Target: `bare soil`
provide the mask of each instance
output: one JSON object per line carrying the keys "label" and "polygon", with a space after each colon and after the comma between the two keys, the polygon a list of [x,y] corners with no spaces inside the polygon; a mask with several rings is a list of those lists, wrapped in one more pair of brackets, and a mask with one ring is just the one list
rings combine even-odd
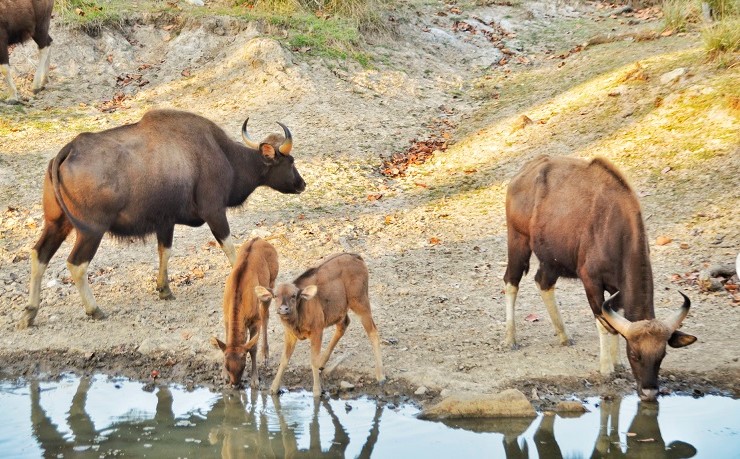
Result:
{"label": "bare soil", "polygon": [[[661,384],[670,392],[738,394],[740,378],[737,306],[730,292],[703,293],[690,275],[711,264],[733,262],[738,250],[738,141],[707,131],[701,142],[714,153],[699,161],[680,163],[670,152],[671,139],[656,131],[644,144],[669,145],[629,159],[622,143],[603,144],[644,123],[654,122],[659,105],[711,90],[715,72],[736,72],[689,60],[688,71],[676,82],[660,83],[661,72],[685,65],[680,57],[701,52],[698,35],[665,36],[648,42],[623,41],[576,49],[590,37],[657,29],[656,17],[614,16],[606,5],[528,2],[513,6],[410,2],[392,17],[390,33],[374,38],[365,51],[374,59],[367,69],[355,62],[331,60],[288,48],[265,33],[258,24],[217,16],[181,17],[137,15],[94,36],[53,24],[52,74],[46,90],[32,98],[29,89],[37,57],[31,44],[14,48],[11,60],[19,87],[31,98],[22,107],[0,106],[0,245],[0,374],[6,377],[67,372],[100,372],[150,381],[155,369],[161,381],[221,387],[221,354],[209,346],[209,336],[223,336],[221,300],[229,263],[206,228],[176,228],[170,271],[175,301],[159,301],[155,289],[157,258],[154,239],[143,243],[105,239],[90,267],[90,286],[109,318],[100,322],[87,319],[64,262],[74,238],[67,241],[52,260],[42,282],[42,303],[34,328],[17,332],[14,327],[28,299],[29,253],[42,229],[41,190],[46,163],[79,132],[99,130],[138,120],[146,110],[159,106],[187,109],[211,118],[237,139],[241,122],[249,115],[254,138],[278,129],[275,120],[286,123],[294,134],[296,162],[308,184],[306,192],[296,197],[258,189],[242,208],[230,211],[231,232],[240,244],[255,235],[269,239],[280,255],[280,280],[290,280],[323,256],[342,251],[360,252],[369,266],[371,299],[389,382],[381,389],[374,383],[370,345],[358,321],[352,323],[331,360],[340,363],[324,382],[334,392],[342,379],[355,384],[355,393],[434,400],[444,390],[489,393],[516,386],[540,405],[565,397],[632,391],[629,369],[605,380],[598,373],[598,336],[580,281],[560,280],[557,297],[573,346],[559,347],[531,275],[523,279],[517,311],[519,351],[505,349],[503,277],[506,263],[506,233],[503,199],[507,182],[525,161],[539,154],[610,157],[624,170],[641,197],[650,240],[667,235],[673,243],[651,246],[658,318],[667,316],[680,306],[679,287],[694,301],[683,330],[700,338],[689,348],[670,349],[662,366]],[[448,148],[393,178],[382,175],[382,159],[407,150],[413,141],[444,138]],[[627,68],[642,60],[647,83],[602,91],[570,112],[561,106],[588,92],[588,82]],[[288,387],[311,387],[307,343],[300,343],[284,380]],[[282,344],[282,326],[274,315],[269,324],[270,363],[261,370],[266,389],[277,366]],[[739,132],[738,113],[708,113]]]}

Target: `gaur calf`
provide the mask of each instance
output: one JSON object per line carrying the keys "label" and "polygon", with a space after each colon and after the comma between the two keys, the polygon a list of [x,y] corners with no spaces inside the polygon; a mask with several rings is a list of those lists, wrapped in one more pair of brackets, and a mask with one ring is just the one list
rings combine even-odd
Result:
{"label": "gaur calf", "polygon": [[236,262],[227,280],[224,292],[223,307],[226,338],[225,343],[213,336],[210,342],[224,352],[224,370],[230,384],[236,387],[240,386],[246,362],[246,353],[251,355],[251,388],[258,388],[259,384],[257,365],[257,342],[262,335],[262,356],[266,361],[269,357],[267,334],[270,300],[260,301],[255,292],[255,287],[273,288],[278,272],[278,257],[275,248],[268,242],[260,238],[255,238],[242,245],[238,253]]}
{"label": "gaur calf", "polygon": [[[273,292],[263,287],[255,288],[262,302],[275,298],[277,311],[285,330],[284,349],[278,370],[270,389],[271,394],[278,393],[283,373],[293,353],[297,341],[309,339],[311,347],[311,365],[313,376],[313,397],[320,397],[321,393],[320,371],[324,368],[335,346],[344,333],[350,321],[348,314],[349,309],[359,316],[372,345],[376,366],[376,378],[381,383],[385,381],[380,350],[380,341],[377,329],[372,317],[368,291],[368,271],[364,260],[357,254],[342,253],[331,256],[305,272],[292,282],[279,284]],[[323,329],[335,324],[335,331],[325,351],[321,353]]]}

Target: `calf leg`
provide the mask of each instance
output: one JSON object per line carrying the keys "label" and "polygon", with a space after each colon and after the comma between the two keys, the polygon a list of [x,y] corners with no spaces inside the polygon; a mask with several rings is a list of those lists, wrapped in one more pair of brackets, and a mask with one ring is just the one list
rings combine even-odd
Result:
{"label": "calf leg", "polygon": [[311,366],[313,378],[313,396],[316,398],[320,397],[322,391],[321,387],[320,370],[322,357],[321,355],[322,333],[318,332],[319,333],[312,333],[310,337],[311,351]]}
{"label": "calf leg", "polygon": [[334,333],[328,345],[320,359],[319,364],[319,370],[323,371],[324,368],[329,359],[332,352],[341,337],[343,336],[350,321],[349,317],[346,315],[344,320],[339,322],[336,324]]}
{"label": "calf leg", "polygon": [[41,280],[51,258],[56,252],[71,230],[72,226],[66,218],[63,216],[55,221],[46,221],[44,225],[44,229],[41,236],[31,253],[31,273],[29,302],[16,326],[19,329],[24,329],[32,325],[37,314],[40,303]]}
{"label": "calf leg", "polygon": [[508,259],[507,268],[504,276],[505,286],[506,308],[506,329],[505,333],[504,344],[514,350],[520,346],[516,343],[515,320],[515,305],[520,282],[522,277],[529,269],[529,262],[531,255],[531,250],[526,236],[519,233],[509,227],[507,246],[508,252]]}
{"label": "calf leg", "polygon": [[71,273],[74,282],[80,294],[86,314],[94,319],[103,319],[107,316],[98,306],[90,288],[87,277],[87,270],[90,262],[96,252],[99,245],[102,239],[103,234],[90,234],[84,233],[78,230],[76,242],[68,258],[67,266]]}
{"label": "calf leg", "polygon": [[383,383],[386,379],[383,368],[380,347],[380,340],[377,328],[370,314],[361,316],[361,322],[371,343],[375,359],[376,369],[376,378],[378,382]]}
{"label": "calf leg", "polygon": [[269,346],[267,336],[267,332],[269,317],[269,307],[271,302],[270,301],[266,302],[260,302],[260,315],[261,323],[260,327],[261,339],[261,346],[260,346],[262,358],[265,365],[267,365],[269,358]]}
{"label": "calf leg", "polygon": [[171,300],[176,299],[169,286],[168,269],[168,263],[172,252],[171,248],[174,234],[174,226],[173,226],[157,232],[159,263],[159,268],[157,280],[157,289],[160,299]]}
{"label": "calf leg", "polygon": [[[257,346],[252,346],[249,351],[249,353],[251,360],[251,369],[250,386],[255,389],[259,388],[259,377],[257,363]],[[258,332],[259,334],[260,326],[258,325],[254,325],[249,328],[249,336],[250,338],[254,337]]]}
{"label": "calf leg", "polygon": [[274,380],[270,388],[270,394],[277,394],[279,390],[282,377],[285,369],[294,351],[297,339],[292,333],[287,330],[286,329],[284,339],[284,347],[282,357]]}

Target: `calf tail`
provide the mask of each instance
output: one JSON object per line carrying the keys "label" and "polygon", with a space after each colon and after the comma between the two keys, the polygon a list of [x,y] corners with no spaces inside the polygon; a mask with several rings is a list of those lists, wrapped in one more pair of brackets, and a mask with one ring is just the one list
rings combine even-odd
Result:
{"label": "calf tail", "polygon": [[69,143],[64,146],[52,161],[50,170],[51,181],[56,199],[64,213],[71,222],[75,228],[85,232],[92,232],[92,228],[82,222],[73,216],[67,207],[62,197],[60,189],[61,187],[61,180],[59,170],[62,162],[64,162],[71,152],[72,148],[72,143]]}

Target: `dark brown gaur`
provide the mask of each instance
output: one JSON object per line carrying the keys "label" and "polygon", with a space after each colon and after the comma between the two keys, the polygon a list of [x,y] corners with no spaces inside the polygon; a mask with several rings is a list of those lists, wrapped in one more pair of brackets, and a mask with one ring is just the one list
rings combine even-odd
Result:
{"label": "dark brown gaur", "polygon": [[46,84],[50,60],[50,46],[53,40],[49,35],[49,29],[53,7],[53,0],[1,0],[0,5],[0,72],[11,92],[11,97],[5,101],[10,104],[16,104],[20,102],[21,98],[12,78],[12,74],[9,64],[9,46],[33,39],[39,50],[39,62],[33,82],[32,89],[34,94],[42,90]]}
{"label": "dark brown gaur", "polygon": [[246,354],[249,353],[251,358],[251,388],[259,388],[259,379],[257,364],[257,342],[262,335],[262,356],[266,362],[269,357],[269,349],[267,339],[267,330],[270,300],[263,302],[258,299],[255,292],[255,287],[273,288],[278,274],[278,258],[276,250],[270,243],[260,238],[255,238],[242,245],[238,253],[237,260],[227,280],[224,292],[223,307],[226,343],[213,336],[210,342],[224,353],[224,372],[230,384],[240,388],[243,373],[246,365]]}
{"label": "dark brown gaur", "polygon": [[[311,348],[311,365],[313,376],[313,397],[320,397],[321,393],[320,375],[338,341],[343,335],[350,321],[348,314],[349,309],[359,316],[372,345],[376,366],[376,378],[381,383],[385,381],[380,350],[380,342],[378,332],[372,317],[368,291],[368,270],[360,255],[344,253],[331,256],[305,272],[291,283],[278,284],[274,292],[263,287],[256,287],[257,296],[263,301],[275,300],[278,314],[284,327],[285,335],[284,349],[278,370],[269,392],[273,394],[278,393],[282,377],[298,340],[310,339]],[[334,334],[323,354],[321,352],[323,330],[332,325],[336,326]]]}
{"label": "dark brown gaur", "polygon": [[[66,145],[48,165],[43,191],[44,229],[31,254],[30,301],[18,324],[19,330],[31,326],[39,308],[41,279],[50,259],[73,228],[78,236],[66,263],[82,299],[87,315],[97,320],[106,316],[98,306],[88,285],[87,269],[104,235],[109,233],[121,238],[141,238],[156,233],[160,263],[157,284],[160,298],[173,299],[167,272],[175,225],[180,224],[197,227],[206,223],[233,266],[237,259],[226,214],[226,208],[240,206],[258,186],[267,186],[282,193],[297,194],[305,190],[305,183],[295,167],[291,152],[292,138],[288,128],[283,126],[285,136],[272,134],[259,144],[252,142],[245,146],[229,138],[220,127],[203,117],[187,112],[171,110],[154,110],[145,114],[139,122],[96,133],[82,133]],[[248,140],[246,120],[242,126],[242,136]]]}
{"label": "dark brown gaur", "polygon": [[[688,311],[690,303],[687,297],[676,317],[666,322],[655,319],[653,296],[653,280],[648,245],[638,199],[622,174],[607,160],[598,157],[590,161],[574,158],[541,156],[525,164],[509,185],[506,198],[506,213],[508,237],[508,265],[504,276],[506,299],[506,345],[517,349],[514,320],[514,307],[521,278],[529,269],[532,251],[541,263],[534,277],[562,345],[570,344],[555,300],[554,287],[558,277],[581,278],[600,334],[600,370],[603,375],[611,374],[618,359],[617,332],[627,339],[627,353],[641,400],[655,400],[658,392],[658,371],[665,352],[666,343],[673,347],[683,347],[691,344],[697,339],[678,330]],[[605,291],[613,295],[620,290],[620,295],[604,302]],[[624,317],[611,313],[612,309],[624,311]]]}

